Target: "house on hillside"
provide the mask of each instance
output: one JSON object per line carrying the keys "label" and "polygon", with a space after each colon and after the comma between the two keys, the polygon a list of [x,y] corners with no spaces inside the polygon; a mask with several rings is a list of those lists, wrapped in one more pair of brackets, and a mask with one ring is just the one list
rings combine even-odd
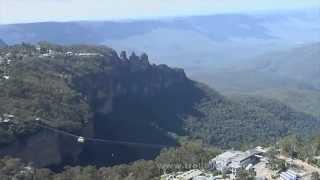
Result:
{"label": "house on hillside", "polygon": [[257,151],[256,149],[252,149],[244,152],[240,151],[227,151],[210,160],[209,165],[210,168],[215,169],[222,172],[231,172],[235,177],[239,171],[240,170],[245,169],[249,170],[252,165],[257,163],[261,157],[262,153],[261,151]]}
{"label": "house on hillside", "polygon": [[65,56],[73,56],[75,54],[73,52],[69,51],[65,53]]}
{"label": "house on hillside", "polygon": [[86,53],[80,52],[82,53],[76,53],[76,56],[91,57],[89,56],[104,56],[102,54],[98,53]]}
{"label": "house on hillside", "polygon": [[234,157],[239,155],[243,153],[240,151],[227,151],[210,160],[209,165],[210,168],[215,169],[222,172],[229,170],[229,166],[232,162]]}
{"label": "house on hillside", "polygon": [[298,180],[305,174],[302,174],[296,170],[290,169],[288,170],[280,173],[280,180]]}

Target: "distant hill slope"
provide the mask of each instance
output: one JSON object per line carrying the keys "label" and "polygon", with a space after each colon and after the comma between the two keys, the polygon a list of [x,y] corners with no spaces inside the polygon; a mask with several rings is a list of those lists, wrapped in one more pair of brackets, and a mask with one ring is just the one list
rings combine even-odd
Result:
{"label": "distant hill slope", "polygon": [[228,94],[247,94],[261,96],[276,99],[284,103],[289,105],[299,111],[303,111],[319,117],[320,93],[320,82],[318,77],[320,76],[320,60],[320,43],[315,43],[301,46],[293,49],[269,53],[255,58],[240,66],[236,66],[232,68],[206,73],[200,73],[196,76],[194,76],[195,79],[205,82],[211,85],[221,92]]}
{"label": "distant hill slope", "polygon": [[274,53],[269,53],[265,55],[258,57],[259,61],[256,62],[251,68],[256,71],[268,73],[284,77],[295,80],[309,83],[320,89],[320,81],[318,77],[320,76],[320,60],[319,62],[320,54],[320,42],[314,44],[306,45],[296,48],[285,51],[282,51]]}
{"label": "distant hill slope", "polygon": [[[302,135],[310,135],[320,131],[320,121],[303,113],[299,113],[281,103],[257,99],[253,101],[239,101],[235,99],[229,99],[204,85],[188,79],[182,69],[170,68],[165,65],[150,65],[146,53],[140,56],[132,55],[128,58],[121,52],[121,59],[114,50],[103,46],[86,46],[82,45],[62,46],[47,44],[42,44],[43,49],[47,48],[57,52],[53,57],[41,56],[34,46],[23,44],[0,50],[1,55],[10,52],[12,56],[10,64],[2,64],[0,68],[6,68],[2,73],[9,75],[10,79],[1,79],[0,100],[0,114],[15,114],[13,124],[0,124],[0,138],[1,142],[0,155],[10,155],[33,161],[40,166],[64,163],[116,164],[143,158],[153,158],[159,151],[146,148],[93,142],[88,142],[83,145],[78,143],[75,138],[40,128],[34,123],[34,119],[38,117],[42,119],[42,123],[54,128],[84,136],[133,142],[174,145],[180,136],[186,136],[190,138],[201,138],[204,142],[223,147],[240,147],[244,144],[248,145],[275,142],[276,139],[291,133],[296,133]],[[77,54],[71,55],[65,53],[70,51]],[[35,154],[36,149],[45,149]],[[90,55],[76,53],[96,53]]]}
{"label": "distant hill slope", "polygon": [[320,117],[320,91],[311,90],[305,89],[295,89],[285,88],[282,88],[278,89],[268,89],[259,91],[251,95],[261,96],[278,100],[283,103],[288,105],[298,111],[302,111],[316,117]]}
{"label": "distant hill slope", "polygon": [[291,78],[280,76],[276,74],[269,72],[261,72],[247,68],[243,69],[237,67],[233,68],[214,70],[212,72],[208,72],[198,73],[192,77],[196,80],[206,83],[214,87],[220,92],[227,94],[240,93],[254,93],[258,91],[273,88],[273,89],[292,88],[315,90],[315,87],[308,82],[298,81]]}

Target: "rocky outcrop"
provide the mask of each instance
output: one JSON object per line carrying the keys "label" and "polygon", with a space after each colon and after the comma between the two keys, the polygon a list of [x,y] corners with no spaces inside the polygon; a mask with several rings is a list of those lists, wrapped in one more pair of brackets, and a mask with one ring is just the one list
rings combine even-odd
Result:
{"label": "rocky outcrop", "polygon": [[[167,66],[150,64],[147,54],[137,55],[133,52],[128,59],[125,51],[119,55],[112,50],[104,47],[76,46],[70,47],[60,47],[55,45],[45,44],[48,49],[52,49],[60,54],[48,59],[29,56],[27,60],[19,59],[12,66],[13,71],[23,72],[23,78],[19,81],[23,88],[25,79],[37,79],[42,76],[48,83],[34,81],[34,89],[29,89],[30,98],[26,96],[20,96],[18,90],[17,93],[22,101],[30,102],[29,106],[38,111],[50,110],[53,114],[61,119],[47,118],[49,126],[86,137],[96,137],[102,139],[120,140],[146,143],[175,144],[175,140],[168,136],[167,131],[162,125],[159,115],[160,111],[155,114],[151,111],[158,111],[158,97],[168,98],[162,94],[171,91],[191,82],[186,76],[182,69],[174,69]],[[161,149],[149,149],[88,142],[84,144],[78,144],[75,138],[45,129],[41,129],[26,136],[20,136],[13,142],[0,148],[0,156],[8,155],[21,158],[27,162],[32,161],[37,167],[53,166],[65,163],[69,164],[76,163],[115,164],[143,158],[153,158]],[[54,91],[57,101],[51,101],[58,106],[51,106],[50,102],[43,105],[33,104],[30,100],[34,95],[47,97],[47,93],[51,95]],[[103,56],[63,56],[61,50],[69,51],[99,53]],[[115,154],[122,156],[117,159],[107,157],[104,153]],[[3,93],[8,102],[12,102],[13,97],[8,97]],[[91,116],[84,113],[89,106]],[[28,52],[36,51],[28,45]],[[15,88],[14,84],[8,84],[8,88]],[[155,106],[147,106],[154,101],[155,98]],[[64,114],[55,113],[56,111],[68,112]],[[26,112],[30,114],[34,116],[35,112]],[[81,102],[78,108],[76,102]],[[21,49],[27,49],[22,45]],[[11,107],[17,107],[14,103]],[[25,86],[30,87],[30,83]],[[81,109],[80,113],[77,109]]]}

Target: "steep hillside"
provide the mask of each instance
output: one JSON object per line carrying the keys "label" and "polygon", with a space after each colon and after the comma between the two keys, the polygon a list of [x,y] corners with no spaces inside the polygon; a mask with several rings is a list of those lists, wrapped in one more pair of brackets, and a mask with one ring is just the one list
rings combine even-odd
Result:
{"label": "steep hillside", "polygon": [[[210,89],[202,88],[210,95],[201,99],[202,102],[195,107],[203,115],[199,117],[189,116],[187,119],[187,124],[188,130],[197,137],[204,138],[211,144],[216,144],[228,147],[239,147],[245,144],[244,142],[252,142],[248,144],[253,144],[270,143],[286,134],[297,133],[301,135],[309,135],[318,132],[317,128],[313,129],[310,125],[313,124],[315,128],[318,126],[319,120],[303,113],[298,112],[287,106],[277,101],[260,98],[255,98],[248,96],[240,97],[236,96],[229,98],[224,98],[224,101],[211,97],[215,97]],[[306,131],[305,129],[310,129]]]}
{"label": "steep hillside", "polygon": [[268,89],[299,89],[316,90],[313,85],[308,82],[294,80],[294,79],[286,77],[282,77],[276,74],[269,72],[259,72],[255,70],[249,69],[236,69],[239,67],[234,67],[236,68],[222,69],[216,70],[211,72],[207,72],[199,73],[196,75],[192,76],[195,80],[203,82],[210,85],[215,88],[220,92],[227,94],[244,93],[251,94]]}
{"label": "steep hillside", "polygon": [[320,108],[319,110],[320,102],[320,92],[316,90],[305,89],[301,88],[301,89],[280,88],[278,89],[268,89],[259,91],[252,94],[250,95],[259,96],[275,99],[283,103],[288,105],[298,111],[301,111],[314,116],[316,117],[320,117]]}
{"label": "steep hillside", "polygon": [[269,53],[265,55],[258,57],[259,61],[256,62],[251,68],[259,72],[271,73],[279,76],[300,81],[304,81],[309,83],[313,85],[318,88],[320,88],[320,82],[318,78],[315,78],[320,76],[320,63],[319,59],[320,55],[320,43],[306,45],[285,51],[282,51],[274,53]]}
{"label": "steep hillside", "polygon": [[[257,144],[274,142],[278,138],[291,133],[296,133],[301,135],[312,134],[320,129],[320,121],[303,113],[299,113],[280,103],[252,101],[244,102],[226,98],[208,87],[188,79],[182,69],[169,68],[165,65],[157,65],[149,64],[148,56],[144,53],[140,56],[133,54],[128,58],[123,51],[119,57],[115,51],[103,46],[86,46],[82,45],[66,46],[61,46],[42,43],[40,51],[28,44],[17,45],[2,49],[1,54],[5,59],[5,63],[1,64],[1,68],[0,113],[4,118],[9,114],[14,115],[10,122],[0,124],[0,138],[1,142],[0,155],[10,155],[33,161],[40,166],[45,166],[64,163],[89,164],[101,165],[122,163],[144,158],[148,159],[156,156],[160,150],[128,145],[89,141],[83,144],[77,143],[76,138],[60,132],[59,130],[84,136],[102,139],[167,145],[174,146],[180,136],[186,136],[190,138],[201,138],[204,142],[224,147],[240,147],[243,143],[250,144]],[[44,129],[34,121],[39,118],[42,124],[54,129]],[[35,154],[38,149],[45,149]]]}

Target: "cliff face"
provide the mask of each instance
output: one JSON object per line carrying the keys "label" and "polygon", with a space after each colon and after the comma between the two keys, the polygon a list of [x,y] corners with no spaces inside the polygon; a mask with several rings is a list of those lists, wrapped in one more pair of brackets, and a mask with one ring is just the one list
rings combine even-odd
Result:
{"label": "cliff face", "polygon": [[90,73],[75,77],[71,80],[75,89],[87,97],[90,104],[95,106],[95,112],[108,113],[112,111],[113,100],[124,96],[138,99],[156,96],[157,94],[161,93],[165,89],[169,89],[189,82],[183,70],[181,69],[172,69],[165,65],[150,65],[148,61],[144,61],[138,57],[133,60],[127,61],[119,59],[116,55],[110,58],[116,61],[111,66],[107,66],[102,64],[96,65],[105,70]]}
{"label": "cliff face", "polygon": [[[172,69],[165,65],[150,65],[146,56],[138,57],[134,55],[128,59],[124,58],[120,59],[116,56],[112,56],[113,63],[111,67],[109,66],[98,65],[104,71],[98,71],[73,78],[73,87],[82,94],[87,97],[89,103],[93,110],[95,129],[95,136],[102,139],[106,139],[155,144],[163,144],[174,145],[176,140],[168,135],[168,130],[172,129],[173,131],[182,130],[182,119],[177,117],[176,110],[182,108],[174,104],[179,102],[173,99],[180,92],[176,92],[184,87],[191,86],[192,82],[187,78],[183,70],[179,69]],[[139,159],[150,159],[156,156],[160,149],[153,149],[142,147],[123,146],[112,144],[92,143],[86,147],[80,156],[80,162],[99,165],[125,163]]]}
{"label": "cliff face", "polygon": [[98,166],[125,163],[139,159],[152,159],[159,153],[160,149],[142,146],[123,144],[107,143],[99,141],[87,141],[82,144],[77,142],[77,138],[64,135],[58,132],[41,128],[34,123],[35,118],[40,118],[42,123],[53,128],[80,136],[91,137],[107,140],[134,142],[153,144],[176,145],[178,136],[184,136],[200,139],[207,143],[224,147],[239,147],[245,144],[273,143],[279,138],[293,132],[304,135],[319,132],[320,126],[319,120],[302,113],[297,113],[285,105],[271,101],[257,102],[258,107],[251,105],[256,101],[236,101],[228,99],[211,89],[187,78],[183,70],[171,68],[165,65],[151,65],[146,54],[138,56],[133,53],[128,59],[124,51],[119,55],[112,49],[102,46],[60,46],[43,43],[39,51],[32,45],[23,44],[0,49],[0,55],[5,58],[0,67],[1,76],[10,76],[10,78],[0,80],[0,115],[8,114],[15,115],[10,123],[0,123],[0,155],[10,155],[34,162],[38,166],[52,166],[64,164],[79,165],[93,164]]}
{"label": "cliff face", "polygon": [[[1,82],[0,98],[5,105],[0,108],[0,114],[15,114],[14,124],[9,126],[14,130],[10,131],[7,125],[0,126],[0,132],[5,132],[2,139],[3,146],[0,150],[0,155],[9,155],[21,158],[27,161],[32,161],[39,167],[68,163],[94,163],[98,164],[126,162],[140,158],[153,158],[160,149],[151,149],[88,142],[84,145],[77,143],[75,138],[64,136],[59,133],[37,127],[32,121],[37,117],[41,118],[42,122],[51,127],[87,137],[96,137],[104,139],[130,141],[148,143],[175,144],[175,140],[168,136],[166,128],[169,124],[162,127],[161,119],[158,114],[165,113],[149,104],[157,100],[155,105],[162,106],[169,102],[166,95],[161,99],[156,99],[166,92],[169,95],[182,86],[190,85],[191,81],[188,80],[183,70],[170,68],[165,65],[151,65],[148,60],[148,56],[144,54],[140,57],[133,54],[128,58],[121,58],[111,49],[104,47],[74,46],[70,47],[51,46],[47,48],[61,51],[53,57],[42,57],[31,45],[19,45],[2,51],[3,55],[11,53],[11,64],[4,67],[10,75],[10,80]],[[83,52],[88,53],[97,53],[94,55],[75,55]],[[64,55],[67,51],[71,51],[75,54],[71,56]],[[4,136],[11,136],[9,140]]]}

